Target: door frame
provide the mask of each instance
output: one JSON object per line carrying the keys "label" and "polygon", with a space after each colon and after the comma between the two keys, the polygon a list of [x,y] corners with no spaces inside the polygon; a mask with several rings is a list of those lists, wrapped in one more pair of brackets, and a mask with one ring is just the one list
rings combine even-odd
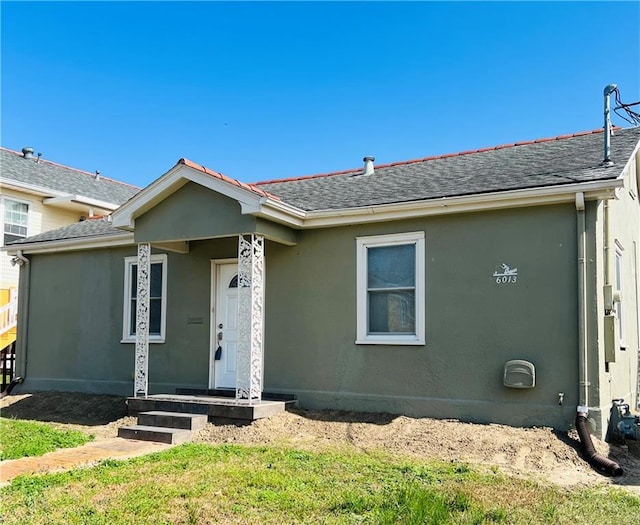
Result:
{"label": "door frame", "polygon": [[217,328],[218,324],[217,319],[217,295],[219,283],[217,282],[218,278],[218,271],[220,266],[228,264],[235,264],[237,268],[238,258],[227,258],[223,259],[213,259],[210,261],[211,265],[210,274],[210,326],[209,349],[209,370],[208,389],[216,389],[215,380],[215,354],[217,338]]}

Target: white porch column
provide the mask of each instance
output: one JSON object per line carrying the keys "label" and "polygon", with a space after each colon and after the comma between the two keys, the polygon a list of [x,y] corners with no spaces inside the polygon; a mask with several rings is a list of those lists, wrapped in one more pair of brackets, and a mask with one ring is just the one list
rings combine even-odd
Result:
{"label": "white porch column", "polygon": [[146,397],[148,393],[148,364],[149,342],[149,298],[150,276],[150,243],[138,243],[137,264],[136,312],[135,370],[134,393],[134,397]]}
{"label": "white porch column", "polygon": [[236,400],[251,403],[261,400],[263,368],[263,327],[264,239],[261,235],[239,235],[238,256],[238,338],[236,376]]}

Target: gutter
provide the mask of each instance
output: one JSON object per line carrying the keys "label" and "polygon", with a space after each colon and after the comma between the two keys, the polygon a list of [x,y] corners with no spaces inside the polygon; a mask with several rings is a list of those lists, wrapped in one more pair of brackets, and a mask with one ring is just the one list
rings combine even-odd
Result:
{"label": "gutter", "polygon": [[[321,210],[307,212],[287,203],[267,197],[257,198],[255,208],[246,203],[247,213],[297,230],[414,218],[448,214],[540,205],[574,202],[576,192],[582,193],[585,200],[606,199],[616,198],[616,189],[623,187],[623,179],[617,178],[611,180],[590,182],[461,196],[334,210]],[[19,247],[30,254],[132,245],[136,243],[132,232],[134,220],[130,210],[132,202],[143,198],[138,195],[112,214],[112,225],[122,229],[124,233],[98,237],[90,237],[23,243]],[[154,202],[177,187],[186,184],[187,179],[167,181],[159,180],[151,185],[154,189],[150,201]],[[202,184],[209,181],[209,186],[225,184],[217,179],[201,180],[194,177],[193,181]],[[237,192],[246,192],[246,190],[233,188]],[[16,254],[12,250],[5,248],[9,254]],[[145,207],[153,207],[148,202]]]}
{"label": "gutter", "polygon": [[326,227],[368,222],[376,222],[455,213],[460,213],[548,204],[569,203],[574,201],[576,192],[582,193],[585,200],[606,199],[616,198],[616,189],[623,187],[624,181],[620,178],[599,181],[560,185],[461,196],[445,197],[417,201],[338,209],[305,211],[285,203],[263,198],[257,216],[298,229]]}
{"label": "gutter", "polygon": [[43,199],[43,204],[46,205],[58,207],[69,207],[73,205],[79,208],[83,208],[87,207],[92,208],[97,208],[106,212],[112,212],[118,209],[119,205],[75,194],[67,194],[62,196],[52,197]]}
{"label": "gutter", "polygon": [[53,189],[27,183],[19,182],[4,178],[1,183],[0,187],[4,187],[8,189],[36,195],[43,198],[43,204],[56,205],[64,204],[74,202],[85,205],[91,205],[95,207],[111,211],[116,210],[120,205],[116,203],[112,203],[77,194],[72,194]]}
{"label": "gutter", "polygon": [[10,245],[4,249],[10,255],[16,255],[23,252],[30,254],[62,252],[100,248],[109,248],[123,246],[130,246],[135,244],[133,232],[123,232],[123,233],[107,235],[45,241],[39,241],[28,243],[22,243],[18,245]]}

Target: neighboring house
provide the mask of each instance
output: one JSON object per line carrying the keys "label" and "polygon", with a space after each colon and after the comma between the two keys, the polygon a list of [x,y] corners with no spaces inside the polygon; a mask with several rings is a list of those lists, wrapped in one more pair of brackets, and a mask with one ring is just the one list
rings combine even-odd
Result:
{"label": "neighboring house", "polygon": [[114,212],[109,220],[91,220],[20,240],[8,250],[29,260],[22,267],[20,289],[29,295],[21,303],[18,367],[28,390],[48,389],[144,395],[185,389],[235,389],[238,403],[259,400],[262,391],[296,395],[302,407],[376,411],[520,425],[571,426],[578,406],[587,407],[595,430],[603,435],[612,398],[623,397],[634,406],[638,401],[638,275],[640,232],[638,172],[640,128],[617,130],[611,139],[611,166],[602,165],[604,133],[595,131],[377,166],[367,156],[364,169],[246,185],[184,159]]}
{"label": "neighboring house", "polygon": [[[21,153],[0,147],[0,216],[2,220],[2,234],[0,246],[70,224],[76,223],[94,215],[109,214],[140,190],[136,187],[51,162],[33,154],[33,148],[23,148]],[[19,265],[22,261],[0,252],[0,350],[15,341],[15,324]]]}

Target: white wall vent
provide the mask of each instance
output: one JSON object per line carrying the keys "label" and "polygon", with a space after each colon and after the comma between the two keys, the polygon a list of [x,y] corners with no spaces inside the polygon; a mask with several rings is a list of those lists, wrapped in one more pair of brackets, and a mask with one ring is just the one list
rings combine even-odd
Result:
{"label": "white wall vent", "polygon": [[535,387],[535,367],[531,362],[524,360],[510,360],[505,363],[504,368],[504,377],[503,382],[505,387],[522,389],[533,388]]}

